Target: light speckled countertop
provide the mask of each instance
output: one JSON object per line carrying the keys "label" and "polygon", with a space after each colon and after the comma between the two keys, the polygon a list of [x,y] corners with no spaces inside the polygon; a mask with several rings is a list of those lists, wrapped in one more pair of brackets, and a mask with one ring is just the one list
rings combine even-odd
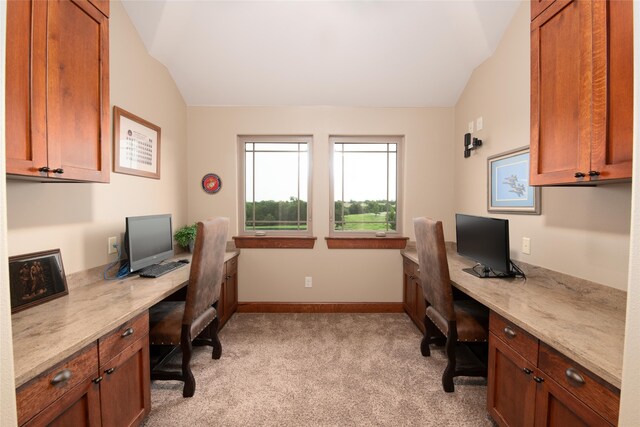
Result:
{"label": "light speckled countertop", "polygon": [[[155,304],[185,285],[188,280],[190,268],[184,267],[154,279],[142,278],[135,276],[115,281],[95,281],[87,284],[69,283],[69,294],[12,315],[15,384],[18,387],[65,359]],[[225,262],[238,255],[238,252],[226,252]],[[191,257],[182,254],[175,259]],[[77,277],[71,281],[78,282]]]}
{"label": "light speckled countertop", "polygon": [[[521,262],[515,261],[518,266],[525,271],[528,280],[520,279],[480,279],[461,270],[473,266],[473,262],[457,254],[453,245],[448,243],[448,257],[450,276],[455,286],[494,311],[556,349],[617,388],[621,388],[622,362],[625,324],[626,292]],[[401,253],[418,265],[418,258],[416,250],[410,247]]]}

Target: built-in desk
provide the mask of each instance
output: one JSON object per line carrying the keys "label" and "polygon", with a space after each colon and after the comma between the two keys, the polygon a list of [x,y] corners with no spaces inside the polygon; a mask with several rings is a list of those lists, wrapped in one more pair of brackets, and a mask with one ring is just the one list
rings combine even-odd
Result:
{"label": "built-in desk", "polygon": [[[454,286],[486,306],[493,312],[492,319],[498,321],[500,317],[529,334],[540,344],[540,355],[536,352],[531,369],[538,369],[537,363],[542,363],[543,356],[548,359],[543,350],[555,349],[561,354],[597,376],[613,388],[619,389],[621,384],[626,302],[626,292],[520,262],[516,262],[526,274],[527,279],[480,279],[461,270],[475,265],[472,261],[458,255],[453,244],[447,243],[450,277]],[[405,278],[405,295],[408,282],[420,284],[417,278],[418,258],[415,249],[403,250]],[[415,300],[414,305],[417,310],[423,310]],[[423,298],[414,294],[410,296],[417,300]],[[424,315],[422,311],[420,322]]]}
{"label": "built-in desk", "polygon": [[[15,384],[18,389],[36,382],[39,376],[72,356],[78,357],[97,343],[100,339],[116,332],[128,322],[143,322],[146,318],[146,311],[152,306],[185,286],[189,279],[190,263],[182,267],[155,279],[133,276],[114,281],[96,280],[78,284],[72,277],[68,280],[70,285],[69,294],[43,304],[12,315]],[[230,264],[237,270],[237,260],[238,252],[227,252],[225,256],[225,267],[228,271],[223,278],[223,286],[220,292],[233,292],[232,296],[237,301],[236,282],[234,276],[231,290],[224,284],[229,281]],[[225,321],[237,306],[224,304],[218,311],[224,311]],[[146,325],[140,324],[136,331],[148,327],[148,320]],[[181,254],[177,259],[190,257],[190,254]]]}

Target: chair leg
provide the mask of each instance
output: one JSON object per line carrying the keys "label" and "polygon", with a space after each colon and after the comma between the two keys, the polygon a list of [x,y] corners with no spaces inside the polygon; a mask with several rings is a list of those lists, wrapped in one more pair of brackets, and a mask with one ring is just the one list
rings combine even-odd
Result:
{"label": "chair leg", "polygon": [[434,330],[434,326],[430,319],[425,314],[423,323],[425,327],[424,335],[421,344],[421,352],[424,357],[430,357],[430,350],[429,346],[431,342],[431,338],[433,335]]}
{"label": "chair leg", "polygon": [[456,353],[457,333],[455,321],[449,321],[449,329],[445,346],[445,351],[448,359],[448,363],[442,377],[442,384],[445,392],[454,392],[454,386],[453,379],[455,375],[456,365]]}
{"label": "chair leg", "polygon": [[220,359],[222,352],[222,347],[218,337],[219,318],[218,320],[217,316],[209,325],[210,331],[209,329],[210,334],[211,344],[213,348],[212,353],[212,359]]}
{"label": "chair leg", "polygon": [[190,361],[192,357],[192,344],[190,335],[189,326],[183,324],[181,338],[182,360],[182,375],[184,383],[183,393],[183,397],[192,397],[194,394],[196,385],[194,376],[190,368]]}

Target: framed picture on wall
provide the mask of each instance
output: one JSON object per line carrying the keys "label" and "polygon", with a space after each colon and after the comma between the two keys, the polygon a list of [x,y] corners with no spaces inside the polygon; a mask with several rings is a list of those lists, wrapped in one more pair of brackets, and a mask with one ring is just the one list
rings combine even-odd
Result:
{"label": "framed picture on wall", "polygon": [[488,212],[498,213],[527,214],[539,215],[541,211],[540,194],[540,188],[529,186],[529,161],[530,157],[529,146],[519,148],[488,157]]}
{"label": "framed picture on wall", "polygon": [[114,172],[151,178],[160,179],[160,158],[161,128],[141,118],[114,105]]}
{"label": "framed picture on wall", "polygon": [[68,294],[66,279],[60,249],[51,250],[9,257],[9,263],[11,310],[14,313]]}

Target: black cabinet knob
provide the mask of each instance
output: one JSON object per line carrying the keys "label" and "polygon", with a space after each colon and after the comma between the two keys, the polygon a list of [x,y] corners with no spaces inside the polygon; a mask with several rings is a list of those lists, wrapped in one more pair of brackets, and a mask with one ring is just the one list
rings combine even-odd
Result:
{"label": "black cabinet knob", "polygon": [[39,172],[43,172],[47,173],[51,171],[51,169],[49,167],[45,166],[44,167],[40,167],[38,170]]}
{"label": "black cabinet knob", "polygon": [[598,171],[592,170],[588,172],[588,174],[590,177],[599,176],[600,174],[600,172]]}
{"label": "black cabinet knob", "polygon": [[540,377],[534,376],[533,378],[537,383],[541,383],[544,382],[544,379]]}
{"label": "black cabinet knob", "polygon": [[524,369],[523,367],[523,372],[528,375],[532,373],[533,371],[530,369],[525,367]]}
{"label": "black cabinet knob", "polygon": [[576,172],[574,175],[575,178],[582,178],[586,176],[584,173],[580,172]]}
{"label": "black cabinet knob", "polygon": [[57,169],[53,169],[51,172],[58,174],[63,174],[64,172],[65,171],[61,168],[55,168]]}

